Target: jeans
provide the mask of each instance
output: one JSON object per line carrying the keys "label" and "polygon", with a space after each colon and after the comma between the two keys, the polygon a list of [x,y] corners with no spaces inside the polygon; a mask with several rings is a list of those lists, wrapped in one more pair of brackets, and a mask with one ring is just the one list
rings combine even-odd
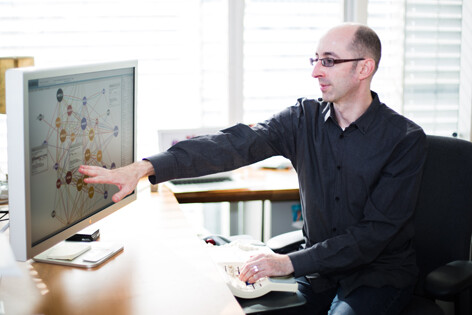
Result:
{"label": "jeans", "polygon": [[389,286],[378,288],[363,286],[356,289],[346,296],[340,287],[318,293],[313,292],[310,284],[305,277],[301,277],[296,279],[299,284],[299,289],[306,299],[307,303],[302,310],[299,310],[298,314],[325,315],[368,315],[372,314],[377,315],[382,315],[399,314],[412,298],[413,292],[413,287],[399,289]]}

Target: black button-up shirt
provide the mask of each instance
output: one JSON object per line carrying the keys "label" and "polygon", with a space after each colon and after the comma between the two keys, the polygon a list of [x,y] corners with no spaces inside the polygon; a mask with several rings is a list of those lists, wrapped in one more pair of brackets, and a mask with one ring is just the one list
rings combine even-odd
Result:
{"label": "black button-up shirt", "polygon": [[253,163],[274,155],[281,155],[290,159],[298,175],[303,218],[304,222],[303,231],[307,239],[306,249],[290,254],[295,276],[310,275],[311,282],[315,289],[322,290],[339,284],[348,292],[362,285],[381,287],[387,285],[402,287],[414,284],[417,272],[412,241],[414,230],[412,218],[425,156],[425,134],[421,128],[381,103],[376,94],[372,91],[373,101],[363,115],[343,131],[337,123],[332,104],[299,98],[297,104],[252,127],[240,124],[224,130],[215,135],[203,136],[179,143],[163,153],[148,158],[155,168],[156,175],[149,178],[154,183],[175,178],[197,176],[236,168]]}

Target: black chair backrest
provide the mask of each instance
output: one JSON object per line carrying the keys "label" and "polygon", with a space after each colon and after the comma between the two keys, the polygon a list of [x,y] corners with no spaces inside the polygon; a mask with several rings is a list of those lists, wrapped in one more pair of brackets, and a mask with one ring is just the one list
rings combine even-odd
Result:
{"label": "black chair backrest", "polygon": [[442,265],[455,260],[469,260],[472,226],[472,143],[467,141],[453,138],[427,135],[428,150],[415,215],[415,243],[417,254],[417,261],[420,271],[419,283],[418,288],[422,288],[425,275],[434,269]]}

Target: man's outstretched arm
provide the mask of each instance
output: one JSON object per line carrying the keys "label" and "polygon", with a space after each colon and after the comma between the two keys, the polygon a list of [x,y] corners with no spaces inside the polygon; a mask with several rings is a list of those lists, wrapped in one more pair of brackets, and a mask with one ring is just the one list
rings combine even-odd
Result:
{"label": "man's outstretched arm", "polygon": [[142,161],[138,161],[126,166],[111,170],[96,166],[82,165],[79,168],[79,172],[89,177],[84,179],[84,183],[95,184],[99,183],[104,184],[111,184],[116,185],[120,191],[113,195],[112,199],[114,202],[118,202],[133,191],[142,177],[154,175],[155,173],[153,166],[149,161],[144,160]]}

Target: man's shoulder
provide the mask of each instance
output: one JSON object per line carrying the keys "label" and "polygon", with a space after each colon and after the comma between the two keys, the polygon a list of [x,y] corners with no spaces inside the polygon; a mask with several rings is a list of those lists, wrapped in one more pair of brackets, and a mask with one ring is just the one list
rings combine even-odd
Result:
{"label": "man's shoulder", "polygon": [[397,112],[381,102],[380,109],[380,120],[383,124],[387,124],[383,126],[389,126],[393,128],[402,133],[420,132],[422,134],[423,130],[417,123],[403,115]]}

